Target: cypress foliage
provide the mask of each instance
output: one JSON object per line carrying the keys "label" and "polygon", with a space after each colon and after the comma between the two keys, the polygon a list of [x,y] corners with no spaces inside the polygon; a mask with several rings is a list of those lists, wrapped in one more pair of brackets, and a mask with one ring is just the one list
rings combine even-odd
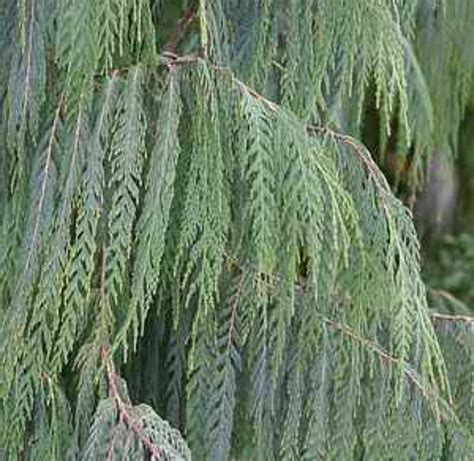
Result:
{"label": "cypress foliage", "polygon": [[[379,143],[381,153],[395,137],[399,156],[411,154],[410,184],[417,188],[428,152],[443,145],[457,152],[457,135],[464,111],[472,101],[474,57],[468,41],[474,34],[474,3],[469,0],[286,0],[17,0],[0,0],[0,333],[0,455],[10,459],[192,459],[333,459],[468,459],[472,454],[472,329],[468,320],[452,328],[430,311],[420,272],[420,249],[410,210],[397,198],[362,139],[365,109],[372,94],[380,124]],[[466,368],[461,368],[456,353],[466,358]]]}

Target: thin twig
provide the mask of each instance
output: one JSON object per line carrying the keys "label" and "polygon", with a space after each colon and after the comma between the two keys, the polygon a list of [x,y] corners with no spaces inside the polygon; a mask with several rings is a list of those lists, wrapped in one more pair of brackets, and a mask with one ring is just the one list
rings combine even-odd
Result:
{"label": "thin twig", "polygon": [[[388,362],[402,367],[403,371],[406,376],[422,393],[427,399],[438,396],[435,388],[427,388],[420,380],[414,371],[409,368],[407,362],[401,358],[393,356],[383,349],[380,345],[373,341],[363,337],[358,334],[347,325],[337,321],[328,318],[322,315],[319,315],[322,321],[333,327],[341,332],[345,334],[379,355],[383,362]],[[433,317],[448,320],[464,320],[470,317],[458,316],[448,316],[443,314],[429,313]],[[225,252],[224,256],[229,259],[236,268],[243,273],[246,269],[236,258]],[[281,277],[277,274],[272,274],[270,277],[280,283]],[[295,287],[303,292],[305,291],[305,287],[301,284],[295,283]],[[273,289],[278,283],[272,284],[264,279],[263,282],[269,284]],[[248,268],[255,271],[257,269]]]}
{"label": "thin twig", "polygon": [[[317,134],[323,136],[328,136],[337,141],[350,147],[362,164],[367,174],[368,178],[372,180],[381,193],[380,201],[383,206],[385,197],[390,193],[390,187],[382,180],[379,168],[371,157],[363,153],[362,145],[353,137],[338,132],[326,126],[322,126],[313,124],[304,124],[307,134]],[[278,104],[270,100],[236,77],[230,68],[211,63],[199,56],[195,55],[187,55],[181,56],[172,51],[165,49],[159,56],[160,62],[170,70],[177,66],[202,63],[200,64],[206,64],[215,70],[229,75],[232,81],[256,100],[265,105],[268,109],[274,113],[278,113],[282,109]],[[115,72],[122,72],[128,69],[115,69]]]}
{"label": "thin twig", "polygon": [[163,45],[162,49],[165,51],[175,53],[177,49],[179,42],[183,39],[186,34],[187,30],[192,22],[196,16],[198,10],[197,5],[190,5],[185,11],[182,17],[178,21],[175,29],[170,39]]}
{"label": "thin twig", "polygon": [[412,382],[419,390],[426,400],[430,402],[433,406],[433,410],[438,417],[442,419],[449,419],[449,416],[445,413],[440,411],[437,401],[445,402],[446,408],[450,411],[452,411],[450,403],[444,401],[444,400],[437,390],[437,389],[429,385],[423,384],[418,375],[409,365],[405,360],[391,355],[387,352],[377,343],[359,335],[346,325],[336,321],[321,316],[322,320],[329,325],[340,331],[379,355],[382,365],[386,361],[401,367],[403,372],[408,380]]}
{"label": "thin twig", "polygon": [[[304,124],[307,134],[315,134],[323,136],[328,136],[337,141],[349,147],[361,162],[369,179],[373,180],[381,193],[380,199],[383,206],[385,196],[390,193],[390,189],[387,183],[383,181],[379,168],[370,156],[364,154],[362,146],[355,138],[338,132],[326,126],[322,126],[313,124]],[[276,103],[270,100],[236,77],[234,73],[229,68],[210,63],[201,57],[192,55],[186,56],[179,56],[173,53],[165,53],[160,55],[163,63],[169,68],[180,65],[202,63],[206,63],[213,69],[230,75],[233,82],[247,93],[253,98],[267,107],[271,112],[276,113],[281,112],[281,107]]]}
{"label": "thin twig", "polygon": [[360,343],[366,346],[378,354],[382,358],[389,362],[403,367],[404,372],[407,376],[426,396],[430,393],[435,394],[435,391],[429,391],[419,380],[414,373],[414,372],[409,369],[405,360],[391,355],[387,352],[377,343],[359,335],[347,325],[331,319],[321,316],[321,319],[328,324]]}
{"label": "thin twig", "polygon": [[33,256],[33,252],[35,251],[36,241],[40,232],[40,228],[43,211],[43,208],[46,195],[47,185],[49,179],[52,160],[53,149],[56,139],[57,130],[59,125],[60,115],[64,96],[62,94],[56,110],[46,151],[45,160],[45,164],[43,170],[43,177],[41,185],[32,236],[28,251],[23,268],[23,276],[19,278],[17,289],[23,282],[23,277],[30,268],[30,261]]}
{"label": "thin twig", "polygon": [[465,322],[474,324],[474,318],[473,316],[461,315],[441,314],[443,313],[430,312],[429,314],[431,318],[435,321],[461,322]]}
{"label": "thin twig", "polygon": [[[350,147],[357,157],[362,163],[369,179],[373,180],[375,185],[377,186],[382,194],[381,198],[383,202],[385,194],[389,194],[390,190],[387,184],[383,182],[380,176],[380,171],[371,157],[365,154],[362,150],[362,146],[356,139],[333,130],[329,126],[305,125],[308,134],[316,134],[324,136],[328,136]],[[175,66],[200,63],[206,63],[216,70],[227,73],[231,76],[232,81],[245,91],[256,100],[263,104],[270,110],[276,113],[281,110],[280,106],[268,99],[240,80],[234,75],[230,69],[218,65],[210,64],[202,57],[190,55],[186,56],[180,56],[166,51],[159,56],[163,64],[170,69],[174,68]],[[406,362],[399,358],[392,356],[386,352],[377,344],[358,335],[345,325],[332,320],[323,318],[322,320],[369,347],[385,360],[398,365],[404,365],[404,371],[408,378],[426,395],[434,392],[426,389],[412,371],[406,368]],[[431,317],[435,319],[446,320],[455,320],[472,321],[471,317],[461,316],[449,316],[442,314],[430,313]],[[235,258],[225,253],[225,257],[232,261],[242,272],[244,269]],[[281,279],[274,274],[269,276],[277,281]]]}
{"label": "thin twig", "polygon": [[[430,312],[430,316],[436,321],[440,321],[465,322],[474,324],[474,316],[463,314],[449,314],[433,312]],[[444,298],[451,303],[457,305],[463,304],[462,302],[449,292],[441,289],[436,289],[430,288],[429,291],[433,296],[438,297]]]}
{"label": "thin twig", "polygon": [[119,412],[119,420],[123,422],[128,427],[133,431],[143,445],[149,452],[151,456],[151,461],[161,459],[163,454],[159,447],[153,444],[150,438],[143,433],[140,421],[137,422],[137,418],[130,413],[130,405],[127,405],[123,400],[117,388],[116,380],[119,378],[113,370],[112,365],[108,357],[107,349],[104,347],[101,348],[101,355],[102,359],[106,364],[106,368],[110,394],[115,401]]}

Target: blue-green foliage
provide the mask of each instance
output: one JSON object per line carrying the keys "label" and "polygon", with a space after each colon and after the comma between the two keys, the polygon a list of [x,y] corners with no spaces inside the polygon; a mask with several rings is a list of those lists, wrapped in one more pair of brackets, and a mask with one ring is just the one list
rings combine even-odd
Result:
{"label": "blue-green foliage", "polygon": [[[448,342],[462,336],[462,353],[468,362],[473,331],[459,325],[441,329],[429,308],[421,276],[419,244],[409,210],[396,198],[363,142],[341,132],[361,133],[368,92],[372,92],[380,122],[382,147],[396,131],[399,148],[419,161],[432,147],[456,143],[455,135],[471,93],[473,58],[464,45],[473,29],[474,12],[470,0],[447,2],[399,0],[205,0],[181,2],[132,0],[0,0],[0,181],[0,457],[35,459],[191,459],[203,460],[250,459],[468,459],[472,450],[472,414],[468,408],[469,381]],[[167,8],[184,10],[171,31],[159,21]],[[431,35],[439,39],[440,65],[428,47]],[[167,43],[169,48],[157,50],[156,43]]]}

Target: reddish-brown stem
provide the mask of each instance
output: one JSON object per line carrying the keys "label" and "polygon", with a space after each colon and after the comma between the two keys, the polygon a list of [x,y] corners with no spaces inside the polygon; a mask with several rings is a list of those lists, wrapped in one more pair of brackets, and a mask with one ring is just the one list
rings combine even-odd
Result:
{"label": "reddish-brown stem", "polygon": [[198,9],[196,5],[190,5],[185,11],[182,17],[177,21],[176,27],[172,36],[162,47],[163,51],[175,53],[177,49],[179,43],[184,37],[188,28],[196,16]]}
{"label": "reddish-brown stem", "polygon": [[118,392],[116,381],[118,377],[113,370],[111,362],[108,358],[107,350],[104,345],[101,349],[101,357],[106,363],[107,376],[109,385],[109,391],[117,406],[119,414],[119,421],[124,423],[137,437],[145,448],[147,449],[151,456],[151,460],[157,460],[162,458],[162,453],[159,447],[155,446],[147,435],[143,433],[141,421],[135,417],[130,412],[130,406],[125,403],[120,395],[119,390]]}

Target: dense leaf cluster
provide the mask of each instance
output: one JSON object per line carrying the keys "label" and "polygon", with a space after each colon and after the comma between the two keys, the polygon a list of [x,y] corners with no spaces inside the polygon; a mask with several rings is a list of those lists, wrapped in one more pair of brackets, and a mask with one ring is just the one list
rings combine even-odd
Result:
{"label": "dense leaf cluster", "polygon": [[[173,17],[177,2],[135,0],[0,0],[0,104],[0,265],[0,450],[11,460],[19,453],[27,459],[191,459],[276,459],[468,459],[472,449],[471,421],[453,405],[450,378],[430,314],[420,273],[419,246],[410,212],[395,196],[365,146],[349,134],[360,135],[366,95],[372,90],[380,119],[382,151],[396,123],[400,153],[413,155],[416,176],[430,147],[448,142],[455,151],[455,133],[471,93],[473,58],[463,42],[474,30],[474,5],[471,1],[399,0],[205,0],[182,2],[183,18]],[[430,49],[434,40],[440,40],[438,68],[434,65]]]}

